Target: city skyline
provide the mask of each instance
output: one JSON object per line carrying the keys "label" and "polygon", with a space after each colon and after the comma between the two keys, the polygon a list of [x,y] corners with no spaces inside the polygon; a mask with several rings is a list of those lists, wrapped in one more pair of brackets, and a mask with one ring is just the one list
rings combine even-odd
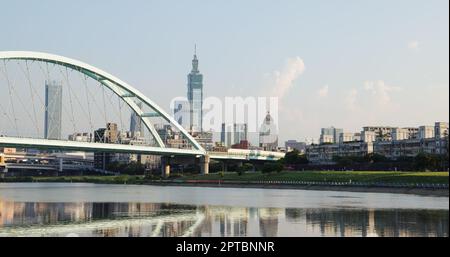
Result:
{"label": "city skyline", "polygon": [[[209,5],[205,2],[168,4],[136,1],[134,6],[112,2],[105,6],[93,2],[91,10],[76,11],[80,6],[47,1],[26,4],[31,7],[23,11],[20,1],[3,5],[6,11],[0,21],[11,25],[4,29],[10,36],[0,42],[0,48],[4,50],[35,50],[72,56],[105,69],[129,82],[146,95],[157,95],[157,103],[167,110],[170,100],[177,95],[184,96],[185,73],[192,55],[192,45],[197,42],[202,58],[202,72],[205,76],[205,96],[277,96],[280,100],[280,144],[289,139],[313,138],[318,141],[320,128],[334,126],[353,132],[370,125],[407,127],[425,125],[448,120],[448,2],[436,1],[426,2],[408,1],[361,3],[352,1],[349,5],[294,2],[275,3],[261,2],[261,13],[256,13],[252,7],[256,2]],[[125,24],[108,17],[106,13],[116,13],[120,10],[124,14],[137,13]],[[93,25],[93,31],[104,31],[103,36],[82,29]],[[44,16],[40,9],[52,9],[53,17]],[[194,10],[199,13],[208,13],[207,17],[187,15]],[[226,14],[228,10],[234,10],[232,20]],[[64,17],[59,24],[54,23],[54,18]],[[105,10],[104,14],[94,11],[100,7]],[[158,90],[162,84],[166,90]]]}

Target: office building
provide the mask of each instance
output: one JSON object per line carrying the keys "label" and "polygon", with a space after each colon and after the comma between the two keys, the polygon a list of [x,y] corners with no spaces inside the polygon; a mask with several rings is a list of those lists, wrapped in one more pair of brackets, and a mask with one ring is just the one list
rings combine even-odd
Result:
{"label": "office building", "polygon": [[[119,134],[116,123],[107,123],[105,128],[101,128],[94,131],[94,142],[105,143],[117,143],[119,140]],[[115,157],[114,153],[98,152],[94,152],[94,167],[98,169],[106,170],[109,163],[113,162]]]}
{"label": "office building", "polygon": [[88,133],[84,132],[86,133],[75,133],[68,136],[68,140],[70,141],[85,142],[91,142],[92,140],[92,134]]}
{"label": "office building", "polygon": [[321,131],[320,139],[320,143],[339,143],[339,136],[342,132],[343,134],[343,129],[342,129],[331,127],[327,128],[322,128]]}
{"label": "office building", "polygon": [[335,143],[334,135],[321,134],[320,139],[320,144],[331,144]]}
{"label": "office building", "polygon": [[190,105],[188,101],[184,100],[176,100],[174,103],[173,110],[173,114],[174,118],[177,122],[179,124],[184,128],[189,131],[191,127],[190,124]]}
{"label": "office building", "polygon": [[58,140],[61,139],[62,121],[62,83],[58,81],[46,81],[45,86],[45,113],[44,136],[45,139],[54,139]]}
{"label": "office building", "polygon": [[306,149],[306,143],[304,142],[299,142],[296,140],[289,140],[285,142],[285,147],[287,152],[294,151],[292,150],[297,150],[301,153],[304,153]]}
{"label": "office building", "polygon": [[[140,137],[144,137],[144,127],[141,118],[135,113],[137,112],[132,111],[130,119],[130,127],[131,137],[136,138]],[[137,104],[138,108],[142,110],[142,102],[138,102]]]}
{"label": "office building", "polygon": [[233,135],[232,131],[233,127],[232,126],[228,124],[222,123],[221,128],[221,140],[220,140],[223,146],[228,147],[230,147],[233,143]]}
{"label": "office building", "polygon": [[220,141],[223,145],[227,147],[231,147],[233,145],[240,144],[242,140],[243,141],[247,141],[248,139],[248,128],[247,124],[244,123],[240,124],[239,123],[229,124],[222,123],[221,128]]}
{"label": "office building", "polygon": [[238,144],[242,141],[247,141],[247,124],[237,124],[235,123],[233,127],[233,133],[234,135],[233,140],[233,144]]}

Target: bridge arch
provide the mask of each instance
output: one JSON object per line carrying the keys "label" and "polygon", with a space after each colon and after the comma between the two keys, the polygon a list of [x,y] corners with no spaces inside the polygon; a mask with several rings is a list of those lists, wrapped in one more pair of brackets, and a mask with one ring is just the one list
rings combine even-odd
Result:
{"label": "bridge arch", "polygon": [[[73,59],[57,55],[39,52],[23,51],[0,51],[0,60],[24,60],[45,62],[63,66],[79,72],[97,81],[102,85],[109,89],[126,103],[133,110],[150,132],[156,141],[159,147],[166,148],[165,144],[157,132],[150,120],[151,117],[161,117],[177,129],[183,134],[196,150],[200,151],[206,154],[206,152],[200,144],[179,124],[166,112],[154,102],[132,86],[116,77],[100,69],[83,62]],[[136,103],[132,98],[137,98],[145,105],[146,105],[156,112],[154,113],[145,113]]]}

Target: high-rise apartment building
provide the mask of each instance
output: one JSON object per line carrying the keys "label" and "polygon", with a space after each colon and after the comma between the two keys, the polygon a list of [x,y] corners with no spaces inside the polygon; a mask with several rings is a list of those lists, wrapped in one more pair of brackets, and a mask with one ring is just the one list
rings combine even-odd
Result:
{"label": "high-rise apartment building", "polygon": [[435,128],[432,126],[420,126],[419,129],[419,137],[417,138],[421,139],[434,138]]}
{"label": "high-rise apartment building", "polygon": [[322,128],[321,131],[320,139],[320,143],[339,143],[340,135],[342,132],[343,134],[343,129],[342,129],[331,127],[327,128]]}
{"label": "high-rise apartment building", "polygon": [[435,122],[435,137],[438,138],[443,138],[448,137],[449,122]]}

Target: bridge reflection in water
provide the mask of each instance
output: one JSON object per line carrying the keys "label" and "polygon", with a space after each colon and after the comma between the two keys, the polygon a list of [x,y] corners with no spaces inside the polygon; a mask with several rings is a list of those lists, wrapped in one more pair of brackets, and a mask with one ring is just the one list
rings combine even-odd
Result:
{"label": "bridge reflection in water", "polygon": [[294,208],[256,208],[213,206],[204,206],[152,203],[95,203],[91,202],[71,203],[17,202],[0,200],[0,236],[102,236],[141,237],[158,236],[162,237],[185,236],[327,236],[448,236],[448,210],[387,209],[375,210],[360,209]]}

